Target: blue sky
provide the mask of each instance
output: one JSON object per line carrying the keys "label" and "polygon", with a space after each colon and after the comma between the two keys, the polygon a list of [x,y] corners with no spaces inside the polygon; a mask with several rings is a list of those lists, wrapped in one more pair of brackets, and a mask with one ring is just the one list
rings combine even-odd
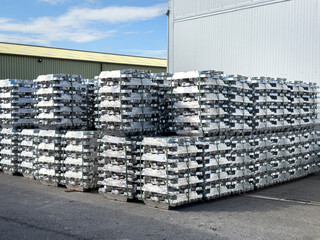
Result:
{"label": "blue sky", "polygon": [[167,18],[164,13],[167,8],[167,0],[14,0],[0,0],[0,42],[7,42],[55,47],[112,53],[166,58],[167,40]]}

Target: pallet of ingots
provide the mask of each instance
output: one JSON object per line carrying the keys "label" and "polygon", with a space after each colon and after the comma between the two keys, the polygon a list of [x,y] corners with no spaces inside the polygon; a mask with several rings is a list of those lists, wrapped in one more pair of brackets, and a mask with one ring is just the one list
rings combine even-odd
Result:
{"label": "pallet of ingots", "polygon": [[299,170],[301,163],[301,153],[298,147],[300,143],[300,139],[299,134],[300,130],[291,129],[289,132],[278,133],[278,137],[279,141],[278,140],[279,150],[278,157],[275,162],[272,162],[274,168],[281,169],[282,173],[280,181],[286,181],[295,179],[300,177],[301,173]]}
{"label": "pallet of ingots", "polygon": [[317,116],[317,104],[316,106],[317,98],[317,88],[316,84],[311,83],[295,82],[288,82],[288,86],[292,93],[290,100],[291,105],[294,110],[293,114],[294,116],[294,120],[291,126],[298,128],[312,128],[316,122]]}
{"label": "pallet of ingots", "polygon": [[292,117],[292,120],[291,127],[296,128],[300,128],[301,124],[301,101],[299,92],[299,88],[295,82],[287,82],[287,85],[289,89],[290,93],[289,100],[290,102],[288,110],[289,110]]}
{"label": "pallet of ingots", "polygon": [[156,82],[151,77],[151,73],[148,71],[136,70],[121,70],[117,71],[106,71],[102,72],[97,80],[97,84],[96,95],[97,99],[96,104],[96,128],[103,130],[108,134],[121,136],[134,135],[139,135],[143,134],[152,135],[156,134],[158,129],[157,122],[158,124],[157,86]]}
{"label": "pallet of ingots", "polygon": [[[292,144],[295,144],[296,140],[294,133],[290,132],[271,133],[265,134],[262,138],[260,143],[264,152],[266,171],[267,179],[268,180],[264,186],[266,186],[286,181],[290,180],[289,169],[290,165],[289,161],[291,148]],[[262,187],[260,183],[258,187]],[[296,153],[292,153],[293,156]]]}
{"label": "pallet of ingots", "polygon": [[95,105],[96,101],[95,96],[96,82],[98,77],[96,77],[96,79],[82,79],[82,85],[86,86],[84,94],[86,99],[86,103],[84,106],[86,111],[87,121],[87,130],[94,130],[95,128],[95,120],[94,113]]}
{"label": "pallet of ingots", "polygon": [[292,131],[291,136],[289,136],[290,143],[287,155],[289,155],[289,159],[288,159],[290,166],[289,172],[290,178],[294,179],[299,178],[306,176],[311,173],[311,169],[313,158],[313,151],[312,136],[309,130],[297,130]]}
{"label": "pallet of ingots", "polygon": [[230,139],[231,148],[230,155],[227,156],[230,163],[231,162],[230,166],[231,170],[235,165],[233,172],[239,171],[238,177],[241,183],[242,183],[242,190],[238,192],[245,192],[250,191],[254,189],[254,182],[255,174],[254,167],[255,159],[252,158],[254,149],[254,141],[251,135],[239,135],[237,136],[233,135]]}
{"label": "pallet of ingots", "polygon": [[127,200],[136,198],[137,192],[137,183],[136,170],[138,167],[138,163],[136,158],[137,150],[137,140],[141,139],[141,137],[135,137],[131,138],[106,135],[101,132],[98,142],[99,146],[98,145],[99,173],[99,178],[98,185],[100,186],[99,193],[103,194],[106,198],[114,200],[127,201]]}
{"label": "pallet of ingots", "polygon": [[310,144],[312,144],[311,132],[308,131],[310,130],[303,129],[305,130],[295,129],[289,138],[290,142],[291,142],[288,155],[290,156],[289,160],[290,168],[289,172],[293,179],[298,178],[304,177],[304,176],[308,175],[308,167],[311,162],[312,149]]}
{"label": "pallet of ingots", "polygon": [[2,128],[0,132],[0,149],[1,147],[0,154],[0,164],[2,171],[8,174],[17,174],[18,172],[18,160],[19,162],[18,154],[19,150],[18,147],[19,135],[18,137],[19,131],[14,128]]}
{"label": "pallet of ingots", "polygon": [[286,82],[281,79],[277,79],[261,77],[262,78],[255,78],[251,79],[252,94],[253,106],[253,114],[254,118],[253,123],[253,131],[279,131],[282,129],[287,128],[287,126],[291,126],[291,118],[288,114],[284,115],[284,111],[289,104],[289,100],[287,96],[290,92],[286,84]]}
{"label": "pallet of ingots", "polygon": [[61,181],[61,173],[62,169],[61,162],[62,160],[61,137],[65,133],[57,130],[39,130],[34,139],[35,159],[34,163],[35,167],[34,175],[36,180],[45,185],[54,186],[58,186]]}
{"label": "pallet of ingots", "polygon": [[225,82],[229,85],[228,90],[229,88],[229,112],[228,116],[229,120],[229,126],[228,130],[235,132],[250,132],[252,129],[252,99],[251,101],[252,95],[252,91],[248,81],[246,77],[240,76],[241,75],[235,76],[232,75],[225,77]]}
{"label": "pallet of ingots", "polygon": [[34,179],[34,168],[35,168],[34,164],[36,157],[34,150],[35,150],[34,142],[34,138],[38,135],[39,130],[35,129],[23,129],[19,134],[19,146],[18,144],[19,150],[19,160],[18,171],[25,177],[32,179]]}
{"label": "pallet of ingots", "polygon": [[305,129],[296,134],[299,136],[299,144],[297,147],[299,150],[301,154],[302,158],[302,166],[305,171],[306,175],[309,175],[315,173],[319,171],[319,167],[318,165],[319,159],[317,155],[319,148],[318,144],[316,142],[317,137],[315,132],[314,131],[310,132],[309,129]]}
{"label": "pallet of ingots", "polygon": [[188,136],[193,135],[210,135],[215,134],[228,128],[228,85],[224,82],[222,72],[210,71],[185,72],[175,73],[172,77],[167,79],[171,82],[171,90],[167,91],[167,94],[169,102],[168,106],[169,110],[169,131],[180,135],[184,135]]}
{"label": "pallet of ingots", "polygon": [[320,172],[320,150],[317,148],[320,148],[320,131],[317,129],[315,129],[314,137],[315,145],[314,145],[317,150],[315,150],[315,161],[319,169]]}
{"label": "pallet of ingots", "polygon": [[272,148],[277,146],[269,138],[273,135],[271,134],[254,134],[253,137],[253,149],[254,153],[253,157],[254,161],[255,182],[254,184],[256,188],[260,188],[268,186],[273,184],[273,179],[271,175],[273,171],[273,167],[270,163],[270,159],[272,159]]}
{"label": "pallet of ingots", "polygon": [[32,86],[32,81],[7,79],[5,80],[0,80],[0,125],[3,127],[32,127],[34,124],[34,116],[35,114],[33,106],[34,102],[34,94],[35,90]]}
{"label": "pallet of ingots", "polygon": [[158,123],[159,133],[162,134],[167,134],[174,133],[169,131],[170,117],[170,113],[169,104],[173,104],[173,101],[169,101],[171,97],[171,93],[170,93],[173,88],[172,74],[168,73],[157,73],[159,74],[154,74],[153,78],[154,78],[157,84],[158,88],[158,93],[157,91],[158,98],[158,102],[159,118]]}
{"label": "pallet of ingots", "polygon": [[36,118],[39,128],[48,129],[66,129],[64,128],[81,129],[87,127],[87,118],[86,111],[87,105],[85,93],[86,93],[86,86],[81,81],[81,76],[76,75],[58,74],[51,74],[47,75],[40,75],[34,82],[37,89],[36,96],[37,101],[35,105],[36,111],[37,113]]}
{"label": "pallet of ingots", "polygon": [[311,127],[313,128],[317,121],[318,110],[317,107],[317,99],[318,89],[316,84],[314,83],[301,83],[299,88],[303,90],[299,92],[301,93],[301,103],[303,104],[302,108],[303,110],[301,113],[302,121],[302,125],[307,127]]}
{"label": "pallet of ingots", "polygon": [[227,178],[222,171],[225,167],[229,167],[231,163],[228,158],[230,154],[231,149],[230,140],[225,137],[220,137],[214,138],[204,138],[198,142],[198,146],[203,152],[204,176],[204,199],[208,200],[217,198],[228,195],[228,191],[227,184],[228,183]]}
{"label": "pallet of ingots", "polygon": [[98,172],[97,159],[97,139],[95,131],[67,131],[67,133],[62,136],[62,152],[61,171],[62,169],[61,178],[61,184],[66,186],[69,189],[80,191],[86,191],[97,187]]}
{"label": "pallet of ingots", "polygon": [[304,169],[314,165],[310,165],[310,152],[312,148],[309,149],[310,145],[310,135],[305,129],[305,133],[301,134],[299,130],[294,130],[276,133],[263,134],[259,134],[258,144],[256,146],[256,163],[255,167],[256,173],[256,187],[259,188],[282,182],[291,180],[305,176],[308,174]]}
{"label": "pallet of ingots", "polygon": [[270,151],[272,156],[269,161],[270,165],[271,165],[272,169],[271,177],[273,178],[273,184],[291,180],[290,171],[290,157],[295,157],[301,153],[295,150],[293,146],[298,143],[298,139],[294,131],[288,131],[286,132],[275,133],[269,135],[269,141],[271,141],[273,145]]}
{"label": "pallet of ingots", "polygon": [[138,157],[141,167],[138,179],[140,179],[139,186],[142,191],[137,195],[146,204],[152,206],[166,209],[202,200],[203,196],[203,170],[202,149],[197,147],[197,137],[145,137],[141,143],[140,153]]}
{"label": "pallet of ingots", "polygon": [[315,161],[316,163],[319,168],[319,172],[320,170],[320,159],[319,155],[320,149],[320,131],[319,131],[315,129],[314,132],[313,137],[314,141],[314,145]]}
{"label": "pallet of ingots", "polygon": [[206,138],[202,138],[198,143],[203,150],[204,168],[204,199],[209,200],[229,195],[253,190],[254,174],[251,169],[250,164],[253,165],[253,160],[250,156],[249,152],[251,151],[252,147],[249,137],[244,139],[237,137],[231,138],[224,136],[213,138],[212,137]]}

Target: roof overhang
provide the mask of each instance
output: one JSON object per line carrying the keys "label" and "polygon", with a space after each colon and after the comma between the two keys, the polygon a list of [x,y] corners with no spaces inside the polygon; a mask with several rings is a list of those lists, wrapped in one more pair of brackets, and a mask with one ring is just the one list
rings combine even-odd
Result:
{"label": "roof overhang", "polygon": [[46,47],[25,45],[6,43],[0,43],[0,54],[8,54],[15,55],[28,56],[50,58],[63,59],[80,61],[84,61],[104,63],[108,63],[130,65],[147,66],[156,67],[160,67],[167,68],[167,62],[165,59],[142,57],[121,55],[104,53],[92,52],[66,49]]}

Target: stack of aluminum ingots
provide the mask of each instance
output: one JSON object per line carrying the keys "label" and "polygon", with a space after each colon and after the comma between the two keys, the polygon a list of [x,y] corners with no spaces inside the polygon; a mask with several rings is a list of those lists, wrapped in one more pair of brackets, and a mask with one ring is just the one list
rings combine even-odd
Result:
{"label": "stack of aluminum ingots", "polygon": [[[0,133],[0,166],[7,173],[21,173],[26,176],[35,178],[44,184],[53,185],[63,184],[72,189],[82,191],[100,186],[99,192],[110,198],[126,201],[130,199],[140,199],[149,205],[166,208],[173,207],[204,199],[208,200],[232,194],[239,193],[302,177],[320,170],[320,143],[318,87],[314,83],[289,82],[284,79],[261,78],[249,78],[242,76],[227,75],[217,71],[198,71],[169,74],[152,74],[148,71],[134,70],[104,71],[94,80],[83,79],[78,75],[55,74],[39,76],[32,85],[29,81],[15,80],[5,80],[0,83],[0,123],[3,128]],[[36,116],[32,109],[34,103]],[[42,130],[31,129],[36,127]]]}
{"label": "stack of aluminum ingots", "polygon": [[171,90],[167,91],[169,102],[168,106],[170,110],[169,131],[176,134],[189,136],[192,135],[199,135],[197,136],[215,134],[220,130],[224,130],[228,128],[228,120],[226,117],[228,113],[228,86],[223,80],[222,72],[209,71],[197,72],[189,72],[175,73],[169,80],[171,83]]}
{"label": "stack of aluminum ingots", "polygon": [[97,169],[95,153],[96,143],[96,138],[95,133],[87,130],[93,130],[94,94],[95,84],[94,80],[87,79],[83,79],[78,75],[58,74],[40,75],[35,81],[37,101],[35,105],[36,111],[37,126],[41,129],[37,135],[35,144],[36,160],[36,169],[35,173],[36,179],[44,184],[53,185],[61,184],[73,189],[83,191],[96,187],[97,177]]}
{"label": "stack of aluminum ingots", "polygon": [[251,157],[252,149],[250,136],[238,136],[230,137],[222,135],[218,137],[203,137],[199,143],[203,149],[204,169],[205,173],[204,182],[204,199],[212,199],[237,193],[253,190],[254,186],[254,171],[251,171],[255,161]]}
{"label": "stack of aluminum ingots", "polygon": [[[142,191],[141,195],[144,201],[151,205],[159,205],[159,207],[173,207],[193,201],[198,201],[203,198],[210,199],[234,193],[253,190],[253,174],[249,166],[253,164],[251,158],[247,157],[248,151],[246,142],[248,138],[243,135],[250,133],[252,117],[251,111],[252,103],[250,99],[250,88],[246,79],[241,77],[225,76],[222,72],[210,71],[196,72],[175,73],[172,77],[168,77],[166,82],[162,88],[166,89],[167,106],[169,110],[167,122],[167,130],[162,132],[172,133],[172,137],[166,137],[144,138],[142,145],[142,172],[139,177]],[[170,139],[176,143],[175,147],[179,146],[179,150],[171,146]],[[191,169],[188,163],[191,159]],[[179,169],[179,164],[185,166]],[[195,182],[188,182],[191,178]],[[193,197],[189,195],[191,190]]]}
{"label": "stack of aluminum ingots", "polygon": [[62,136],[62,159],[61,164],[62,168],[61,179],[61,184],[65,185],[67,188],[82,191],[93,189],[97,187],[97,152],[96,154],[97,147],[97,143],[96,132],[92,131],[67,131],[67,133]]}
{"label": "stack of aluminum ingots", "polygon": [[5,173],[10,174],[14,174],[18,173],[19,157],[18,141],[19,135],[19,130],[18,130],[14,128],[2,128],[0,132],[0,164],[1,168]]}
{"label": "stack of aluminum ingots", "polygon": [[317,165],[318,159],[316,152],[319,146],[316,140],[317,135],[314,129],[317,117],[317,88],[315,84],[309,84],[298,82],[287,82],[283,79],[258,78],[260,79],[252,79],[254,110],[253,114],[254,120],[253,134],[255,138],[255,171],[256,169],[255,184],[256,187],[261,187],[302,177],[319,170]]}
{"label": "stack of aluminum ingots", "polygon": [[[293,96],[291,96],[291,92],[287,84],[281,79],[275,80],[277,79],[263,78],[256,79],[252,79],[252,83],[253,101],[254,102],[253,109],[254,120],[253,121],[253,128],[256,132],[259,131],[263,132],[268,131],[278,131],[294,123],[291,122],[292,110],[293,110],[289,104],[289,98]],[[292,101],[298,101],[294,96]]]}
{"label": "stack of aluminum ingots", "polygon": [[121,70],[117,71],[105,71],[101,73],[97,81],[96,98],[97,96],[96,113],[96,128],[105,132],[111,135],[119,135],[119,133],[125,136],[140,134],[152,134],[157,131],[158,114],[157,97],[157,84],[152,80],[150,71],[130,70]]}
{"label": "stack of aluminum ingots", "polygon": [[34,144],[36,156],[34,161],[35,169],[34,173],[36,180],[40,181],[43,185],[57,186],[61,183],[62,167],[62,157],[61,138],[64,133],[57,130],[39,130],[39,131],[34,138]]}
{"label": "stack of aluminum ingots", "polygon": [[25,177],[29,178],[34,179],[34,171],[35,169],[34,162],[36,158],[36,155],[34,143],[34,139],[38,134],[39,130],[35,129],[23,129],[19,134],[19,146],[18,144],[19,150],[19,157],[18,155],[19,160],[18,171]]}
{"label": "stack of aluminum ingots", "polygon": [[96,79],[82,79],[82,85],[86,87],[85,90],[85,94],[86,102],[81,104],[85,104],[86,105],[85,109],[86,111],[87,121],[87,125],[86,129],[89,130],[94,130],[95,128],[95,120],[94,113],[96,100],[95,97],[95,92],[97,81]]}
{"label": "stack of aluminum ingots", "polygon": [[81,129],[87,127],[88,116],[86,111],[88,104],[86,101],[86,86],[82,82],[81,76],[76,75],[58,74],[50,74],[48,75],[40,75],[34,82],[37,89],[36,96],[37,101],[35,105],[37,114],[36,116],[38,128],[47,129],[64,129],[68,128],[75,129]]}
{"label": "stack of aluminum ingots", "polygon": [[137,192],[137,181],[136,172],[138,167],[138,163],[136,158],[137,152],[137,143],[135,139],[139,139],[139,137],[121,137],[106,135],[99,137],[98,157],[99,159],[99,176],[100,180],[97,185],[100,185],[99,192],[107,197],[107,198],[116,200],[125,201],[136,198]]}
{"label": "stack of aluminum ingots", "polygon": [[[198,160],[202,159],[202,166],[197,176],[201,175],[203,198],[210,199],[242,192],[301,177],[319,170],[319,157],[316,151],[319,147],[318,134],[314,129],[317,117],[317,88],[315,84],[291,83],[287,82],[283,79],[273,79],[269,78],[251,79],[241,76],[226,76],[219,72],[206,71],[204,72],[195,72],[177,73],[171,76],[158,75],[160,85],[159,90],[164,90],[166,101],[161,105],[169,109],[163,133],[170,134],[178,142],[184,142],[185,137],[198,136],[197,140],[189,141],[191,146],[201,150],[198,156]],[[146,202],[153,202],[153,205],[176,206],[184,202],[175,204],[169,196],[173,190],[169,188],[171,175],[170,168],[170,151],[168,139],[159,136],[152,138],[143,138],[140,161],[141,171],[136,173],[141,190],[140,197]],[[188,171],[182,170],[179,174],[187,179]],[[161,141],[167,148],[161,149]]]}
{"label": "stack of aluminum ingots", "polygon": [[241,133],[247,132],[251,132],[252,128],[252,111],[251,88],[248,81],[246,77],[240,76],[227,76],[224,81],[228,86],[228,97],[229,95],[228,103],[228,107],[229,111],[227,116],[229,120],[228,127],[228,131],[236,132]]}
{"label": "stack of aluminum ingots", "polygon": [[[169,125],[170,123],[172,126],[172,121],[170,108],[173,109],[172,107],[173,101],[170,101],[171,97],[172,97],[171,90],[173,90],[173,85],[172,74],[166,73],[160,73],[156,74],[153,74],[153,78],[157,85],[158,108],[159,114],[158,123],[157,123],[159,134],[170,134]],[[169,105],[170,103],[170,107],[169,109]]]}
{"label": "stack of aluminum ingots", "polygon": [[203,197],[203,165],[202,150],[197,145],[198,137],[145,137],[141,144],[143,146],[140,150],[142,154],[138,157],[141,167],[139,186],[142,190],[138,196],[148,205],[163,208],[175,207],[181,205],[193,202],[200,201]]}
{"label": "stack of aluminum ingots", "polygon": [[35,90],[32,86],[32,81],[7,79],[5,80],[0,80],[0,125],[3,127],[32,127],[34,124],[34,114],[35,114],[33,106],[34,102],[34,94]]}
{"label": "stack of aluminum ingots", "polygon": [[136,152],[137,141],[141,141],[142,136],[152,136],[156,135],[158,128],[157,124],[159,119],[158,106],[157,84],[152,75],[149,71],[131,70],[123,70],[119,71],[108,71],[102,72],[97,80],[96,93],[96,119],[95,124],[100,133],[99,140],[99,161],[100,165],[99,170],[100,181],[97,183],[101,186],[99,192],[104,194],[108,198],[121,200],[125,201],[136,197],[137,192],[136,185],[136,172],[138,167],[135,156]]}

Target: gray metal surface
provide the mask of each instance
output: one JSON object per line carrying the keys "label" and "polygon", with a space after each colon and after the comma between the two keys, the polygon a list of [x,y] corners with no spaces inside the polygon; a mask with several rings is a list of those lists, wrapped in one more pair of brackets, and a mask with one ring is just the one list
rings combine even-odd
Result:
{"label": "gray metal surface", "polygon": [[65,192],[65,189],[49,187],[38,184],[34,181],[28,181],[24,178],[9,176],[0,173],[0,230],[1,234],[0,239],[12,240],[17,239],[100,239],[207,239],[282,239],[319,239],[320,233],[320,201],[320,193],[319,188],[320,174],[298,181],[262,190],[258,192],[190,206],[181,208],[176,211],[165,211],[147,207],[142,204],[116,202],[105,200],[103,196],[92,193]]}
{"label": "gray metal surface", "polygon": [[211,69],[224,71],[229,74],[240,74],[248,76],[261,76],[280,77],[292,80],[312,81],[320,83],[320,4],[319,0],[230,0],[226,1],[218,0],[214,1],[210,0],[169,0],[169,7],[170,11],[168,29],[169,34],[168,57],[168,71],[173,72],[195,70],[204,70]]}

